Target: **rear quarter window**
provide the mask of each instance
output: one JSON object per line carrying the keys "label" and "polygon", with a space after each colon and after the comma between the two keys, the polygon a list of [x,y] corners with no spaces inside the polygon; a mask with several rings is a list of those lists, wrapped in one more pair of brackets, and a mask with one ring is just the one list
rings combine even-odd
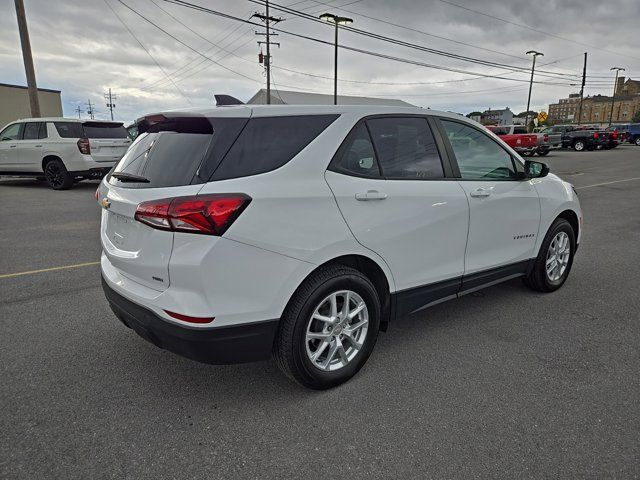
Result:
{"label": "rear quarter window", "polygon": [[269,172],[283,166],[293,158],[328,127],[339,115],[305,115],[303,116],[259,117],[250,119],[240,135],[212,176],[211,180],[219,180],[243,177]]}
{"label": "rear quarter window", "polygon": [[62,138],[82,138],[83,136],[82,124],[78,122],[53,122],[58,134]]}

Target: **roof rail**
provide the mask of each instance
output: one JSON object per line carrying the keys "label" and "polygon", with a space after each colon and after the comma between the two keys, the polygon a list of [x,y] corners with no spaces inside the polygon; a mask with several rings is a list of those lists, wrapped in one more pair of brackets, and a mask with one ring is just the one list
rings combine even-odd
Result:
{"label": "roof rail", "polygon": [[214,95],[216,102],[216,106],[235,105],[242,105],[245,103],[234,97],[229,95],[224,95],[216,94]]}

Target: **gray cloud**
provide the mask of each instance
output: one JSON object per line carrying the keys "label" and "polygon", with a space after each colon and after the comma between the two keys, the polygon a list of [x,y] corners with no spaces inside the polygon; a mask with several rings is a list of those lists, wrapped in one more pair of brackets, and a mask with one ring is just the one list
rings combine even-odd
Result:
{"label": "gray cloud", "polygon": [[[213,93],[228,93],[247,100],[265,81],[256,57],[259,51],[252,27],[155,0],[164,8],[202,36],[227,50],[216,48],[163,13],[149,0],[124,0],[128,4],[184,42],[228,67],[254,80],[233,73],[207,61],[140,18],[114,0],[107,0],[167,73],[172,71],[178,90],[108,8],[103,0],[71,0],[67,1],[25,0],[39,86],[62,89],[65,114],[73,117],[75,107],[91,98],[104,119],[107,112],[102,94],[110,87],[119,94],[117,116],[127,122],[146,112],[170,108],[211,105]],[[523,53],[532,48],[546,53],[540,63],[559,61],[543,69],[579,74],[582,67],[582,52],[589,51],[589,75],[608,76],[611,65],[626,67],[628,75],[640,74],[640,54],[636,50],[640,2],[633,0],[592,1],[582,0],[555,0],[536,2],[521,0],[502,2],[491,0],[451,0],[460,5],[572,40],[565,40],[491,18],[436,0],[366,0],[346,6],[349,0],[324,1],[304,0],[293,7],[316,14],[328,9],[353,17],[357,28],[434,48],[501,63],[528,67],[530,60]],[[338,86],[343,94],[397,97],[421,106],[465,113],[475,109],[511,107],[515,112],[524,110],[528,84],[494,79],[471,79],[467,76],[405,64],[346,51],[340,51],[340,78],[369,82],[457,82],[428,85],[385,85],[343,82]],[[332,77],[332,47],[280,34],[281,48],[273,50],[275,84],[284,88],[332,93],[332,80],[291,73],[279,67]],[[475,65],[385,43],[348,32],[341,32],[341,43],[418,61],[490,74],[504,73],[503,69]],[[24,84],[24,72],[12,2],[6,0],[5,15],[0,18],[0,82]],[[332,41],[332,31],[326,26],[282,14],[287,19],[280,24],[284,29]],[[260,7],[244,0],[192,1],[245,19]],[[580,87],[535,85],[531,104],[536,110]],[[358,14],[366,15],[444,37],[521,57],[515,58],[462,45],[377,22]],[[586,93],[611,93],[613,79],[594,77]],[[508,76],[528,80],[527,73]],[[334,5],[345,5],[346,12]],[[286,5],[294,0],[279,0]]]}

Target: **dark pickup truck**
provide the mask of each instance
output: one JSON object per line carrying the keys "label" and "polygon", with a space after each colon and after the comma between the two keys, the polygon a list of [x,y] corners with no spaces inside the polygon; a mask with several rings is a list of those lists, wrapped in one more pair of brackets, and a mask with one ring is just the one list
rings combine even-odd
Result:
{"label": "dark pickup truck", "polygon": [[603,130],[581,127],[574,125],[558,125],[550,127],[552,132],[562,134],[562,148],[572,148],[577,151],[594,150],[598,148],[607,148],[609,144],[609,133]]}

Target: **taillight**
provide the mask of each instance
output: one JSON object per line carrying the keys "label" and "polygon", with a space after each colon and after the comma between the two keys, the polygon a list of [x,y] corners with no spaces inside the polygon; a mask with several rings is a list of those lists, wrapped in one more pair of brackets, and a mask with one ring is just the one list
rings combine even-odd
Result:
{"label": "taillight", "polygon": [[214,235],[221,236],[231,225],[248,205],[252,199],[246,195],[237,193],[229,194],[215,194],[170,198],[144,202],[138,205],[135,215],[136,220],[157,229],[179,232]]}
{"label": "taillight", "polygon": [[544,142],[548,142],[549,140],[549,136],[548,134],[544,134],[543,136],[543,140]]}
{"label": "taillight", "polygon": [[85,138],[82,138],[78,140],[77,144],[79,149],[82,154],[87,154],[87,155],[91,153],[91,151],[89,139]]}
{"label": "taillight", "polygon": [[618,138],[618,133],[615,131],[613,131],[611,135],[613,140],[617,140]]}
{"label": "taillight", "polygon": [[593,138],[596,139],[600,138],[599,137],[599,133],[597,132],[596,132],[593,134]]}

